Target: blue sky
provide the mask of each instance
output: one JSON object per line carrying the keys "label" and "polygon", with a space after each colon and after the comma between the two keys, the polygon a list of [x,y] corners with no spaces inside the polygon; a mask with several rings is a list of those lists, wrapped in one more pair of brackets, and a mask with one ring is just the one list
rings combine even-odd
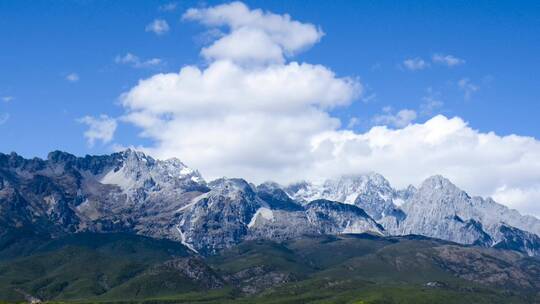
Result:
{"label": "blue sky", "polygon": [[491,196],[525,213],[540,215],[540,125],[540,79],[537,75],[540,67],[540,1],[247,1],[243,3],[187,1],[14,1],[0,0],[0,152],[14,151],[28,157],[45,157],[50,150],[65,150],[78,155],[107,153],[131,145],[160,158],[178,157],[210,178],[221,176],[241,176],[256,182],[271,179],[284,183],[299,179],[314,179],[370,171],[381,172],[395,185],[418,184],[429,175],[443,174],[471,193]]}
{"label": "blue sky", "polygon": [[[247,1],[251,7],[258,7],[278,13],[288,13],[296,19],[320,26],[325,33],[320,43],[296,58],[296,60],[324,64],[340,75],[359,77],[369,88],[367,95],[376,94],[375,98],[368,103],[359,102],[350,107],[336,110],[336,114],[345,120],[358,116],[362,122],[355,127],[364,129],[370,126],[370,118],[380,113],[383,107],[418,109],[429,89],[445,104],[440,110],[450,116],[459,115],[474,128],[504,134],[512,133],[540,137],[540,126],[537,122],[540,111],[540,79],[537,75],[540,65],[540,4],[536,1],[520,1],[518,5],[511,1],[452,1],[444,3],[440,1],[310,1],[309,7],[302,1]],[[9,120],[0,126],[1,137],[0,152],[16,151],[27,156],[43,156],[52,149],[64,149],[79,154],[109,152],[110,146],[97,144],[90,149],[81,135],[85,127],[75,121],[78,117],[103,113],[119,114],[123,111],[116,103],[119,95],[139,80],[160,71],[175,71],[187,64],[200,64],[201,26],[180,20],[181,15],[187,8],[201,6],[204,2],[180,1],[174,11],[161,11],[158,7],[171,2],[155,1],[0,1],[0,35],[3,45],[0,52],[0,96],[13,96],[12,101],[0,103],[2,113],[9,113]],[[465,64],[451,68],[433,64],[429,69],[412,72],[398,67],[404,59],[420,57],[427,61],[435,53],[449,54],[465,60]],[[129,52],[143,58],[162,58],[166,63],[158,69],[137,69],[114,63],[115,57]],[[116,141],[127,146],[144,143],[133,126],[121,125],[116,135]],[[157,17],[169,22],[170,31],[162,36],[145,31],[145,26]],[[466,77],[478,88],[467,101],[456,83]],[[80,80],[74,84],[64,79],[70,73],[78,73]]]}

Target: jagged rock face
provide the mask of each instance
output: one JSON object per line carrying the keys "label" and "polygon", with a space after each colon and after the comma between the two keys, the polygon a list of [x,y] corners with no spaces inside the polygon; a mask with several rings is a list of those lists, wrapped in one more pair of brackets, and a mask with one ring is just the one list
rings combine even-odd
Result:
{"label": "jagged rock face", "polygon": [[277,184],[269,182],[256,187],[240,179],[220,179],[207,184],[197,171],[191,169],[176,159],[161,161],[132,150],[105,156],[89,156],[81,158],[62,152],[51,152],[47,160],[26,160],[16,155],[1,155],[0,160],[0,194],[2,227],[28,227],[58,234],[82,231],[105,232],[131,232],[153,237],[174,239],[181,242],[194,251],[209,254],[251,238],[285,239],[306,234],[333,233],[350,233],[370,231],[382,233],[382,228],[360,209],[330,201],[325,204],[309,204],[305,207],[294,200]]}
{"label": "jagged rock face", "polygon": [[540,256],[540,237],[532,233],[527,232],[516,228],[504,225],[501,225],[499,229],[500,235],[500,241],[493,246],[497,248],[513,250],[525,253],[531,256]]}
{"label": "jagged rock face", "polygon": [[378,224],[363,210],[355,206],[349,205],[341,205],[331,201],[325,200],[317,200],[310,203],[306,206],[309,221],[316,227],[318,227],[321,234],[359,233],[368,231],[377,233],[384,234],[384,228]]}
{"label": "jagged rock face", "polygon": [[382,198],[390,198],[394,191],[386,180],[379,174],[372,173],[364,175],[350,175],[341,177],[337,179],[328,179],[321,183],[302,182],[290,185],[285,189],[289,194],[297,200],[306,203],[318,199],[324,199],[334,201],[338,201],[347,204],[354,204],[359,194],[370,192],[376,192]]}
{"label": "jagged rock face", "polygon": [[535,217],[527,215],[522,215],[516,210],[511,209],[496,202],[490,198],[485,199],[480,197],[473,197],[471,205],[473,206],[479,220],[483,222],[487,227],[491,227],[490,233],[497,233],[495,232],[499,227],[501,222],[519,229],[533,233],[540,236],[540,220]]}
{"label": "jagged rock face", "polygon": [[176,158],[163,161],[154,159],[140,152],[128,150],[120,154],[121,162],[116,166],[108,168],[103,173],[96,176],[97,183],[93,186],[100,189],[95,196],[88,197],[83,206],[79,206],[78,210],[82,216],[97,220],[110,219],[109,221],[123,223],[128,220],[127,228],[131,230],[144,235],[155,237],[175,239],[178,234],[172,221],[176,210],[190,203],[191,199],[210,190],[198,172],[189,168]]}
{"label": "jagged rock face", "polygon": [[243,180],[239,179],[221,179],[210,183],[212,190],[196,198],[188,205],[178,211],[178,220],[177,229],[182,242],[196,251],[204,253],[213,253],[218,250],[229,247],[240,242],[247,233],[247,224],[258,209],[265,204],[256,194],[252,186]]}
{"label": "jagged rock face", "polygon": [[109,169],[106,173],[101,176],[100,181],[103,184],[109,184],[119,186],[125,193],[134,194],[142,190],[150,192],[159,192],[160,190],[189,192],[190,191],[206,191],[204,187],[205,182],[198,172],[186,166],[179,159],[169,159],[164,161],[156,160],[140,152],[129,150],[120,154],[122,161],[119,165]]}
{"label": "jagged rock face", "polygon": [[[427,179],[413,196],[405,203],[401,207],[406,215],[405,220],[395,226],[386,225],[390,233],[399,235],[410,234],[416,234],[448,240],[463,244],[474,244],[486,246],[492,246],[499,243],[503,244],[512,239],[512,247],[529,254],[534,252],[533,248],[540,243],[530,237],[526,232],[514,227],[508,226],[507,221],[511,221],[523,227],[516,219],[516,215],[509,209],[492,201],[479,198],[472,198],[465,192],[457,187],[444,177],[435,176]],[[532,224],[528,229],[534,230],[536,226]],[[529,247],[533,250],[525,250]],[[526,219],[530,217],[521,217]]]}
{"label": "jagged rock face", "polygon": [[268,185],[261,185],[255,188],[242,179],[220,179],[209,184],[212,190],[194,199],[193,202],[178,211],[179,216],[177,228],[180,235],[180,240],[194,251],[207,254],[229,247],[246,239],[261,239],[284,240],[304,235],[321,234],[359,233],[370,232],[384,234],[384,229],[373,220],[361,209],[355,206],[341,204],[337,202],[322,200],[312,202],[303,207],[288,199],[283,191],[273,186],[269,192]]}
{"label": "jagged rock face", "polygon": [[50,153],[47,160],[34,159],[27,160],[15,154],[0,154],[0,221],[2,228],[16,228],[27,227],[34,230],[41,230],[54,235],[82,231],[94,231],[99,232],[118,231],[135,232],[151,236],[162,237],[168,235],[170,228],[170,214],[185,203],[188,198],[209,190],[204,181],[197,172],[190,169],[177,160],[158,161],[139,152],[129,150],[105,156],[89,156],[78,158],[67,153],[57,151]]}
{"label": "jagged rock face", "polygon": [[397,206],[403,202],[414,191],[414,187],[401,191],[397,191],[392,188],[387,180],[380,174],[371,173],[371,174],[353,176],[353,175],[346,176],[336,179],[329,179],[320,184],[305,182],[293,184],[287,187],[287,191],[292,197],[301,202],[307,203],[317,199],[325,199],[355,205],[366,211],[373,219],[378,220],[386,216],[394,216],[399,222],[404,216]]}
{"label": "jagged rock face", "polygon": [[275,183],[269,182],[256,186],[241,179],[219,179],[207,184],[197,171],[189,168],[177,159],[156,160],[140,152],[128,150],[110,155],[78,157],[59,151],[50,153],[47,160],[25,159],[15,154],[0,154],[0,233],[6,230],[21,228],[54,236],[82,231],[103,232],[125,232],[175,240],[202,254],[211,254],[247,239],[285,240],[303,235],[371,232],[386,235],[417,234],[462,243],[511,249],[533,255],[540,255],[540,220],[530,216],[524,216],[489,199],[471,197],[441,176],[430,177],[417,189],[411,186],[402,190],[394,190],[383,176],[376,174],[348,176],[320,183],[297,183],[284,188]]}
{"label": "jagged rock face", "polygon": [[258,196],[262,199],[269,205],[271,209],[283,210],[294,211],[298,211],[303,210],[302,206],[298,202],[294,200],[276,183],[271,182],[267,182],[257,186],[256,190]]}
{"label": "jagged rock face", "polygon": [[[291,185],[286,188],[290,196],[305,204],[308,200],[316,198],[331,198],[343,203],[352,204],[361,208],[380,224],[384,227],[386,233],[393,235],[417,234],[452,241],[463,244],[474,244],[484,246],[502,245],[536,256],[535,249],[538,243],[530,234],[536,236],[540,235],[540,220],[530,216],[523,216],[516,211],[499,204],[488,198],[472,197],[443,177],[437,176],[429,178],[417,189],[412,186],[402,190],[394,190],[383,177],[377,174],[370,174],[360,176],[347,176],[334,180],[328,180],[321,184],[315,184],[304,182]],[[513,229],[504,229],[507,226]]]}
{"label": "jagged rock face", "polygon": [[261,239],[284,240],[294,238],[300,235],[316,235],[319,231],[310,221],[307,214],[304,210],[299,211],[272,210],[265,207],[258,209],[248,224],[249,230],[246,239]]}
{"label": "jagged rock face", "polygon": [[283,240],[306,235],[329,234],[360,233],[370,232],[385,235],[384,228],[378,224],[361,209],[355,206],[342,204],[336,202],[325,200],[316,200],[306,205],[304,210],[300,211],[273,210],[263,207],[258,209],[248,225],[250,229],[247,239],[264,239]]}
{"label": "jagged rock face", "polygon": [[78,201],[79,197],[76,189],[80,183],[80,176],[70,167],[60,171],[53,165],[47,166],[45,161],[36,159],[26,160],[16,154],[6,155],[1,154],[0,159],[0,224],[0,229],[13,228],[25,228],[55,235],[63,230],[71,232],[76,231],[78,224],[78,220],[69,205]]}
{"label": "jagged rock face", "polygon": [[426,236],[439,238],[465,244],[477,244],[489,246],[492,242],[491,238],[484,230],[482,224],[464,210],[470,203],[471,198],[463,191],[458,188],[442,177],[436,176],[426,180],[413,197],[401,206],[407,217],[395,227],[390,228],[393,234],[418,234]]}

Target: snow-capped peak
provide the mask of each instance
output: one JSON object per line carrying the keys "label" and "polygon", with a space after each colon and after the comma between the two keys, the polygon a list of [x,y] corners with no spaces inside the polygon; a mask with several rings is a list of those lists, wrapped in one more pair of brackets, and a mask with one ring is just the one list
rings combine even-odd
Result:
{"label": "snow-capped peak", "polygon": [[318,199],[324,199],[358,206],[366,211],[373,219],[378,219],[392,212],[397,206],[392,202],[397,199],[401,199],[400,204],[404,199],[399,192],[393,189],[388,181],[381,175],[377,173],[366,173],[368,174],[350,175],[345,175],[335,179],[329,179],[323,182],[317,183],[313,183],[305,182],[293,184],[286,188],[289,195],[299,201],[306,203]]}
{"label": "snow-capped peak", "polygon": [[156,189],[176,187],[189,186],[192,184],[200,184],[204,186],[205,182],[199,172],[188,167],[178,159],[174,158],[166,160],[157,160],[142,152],[131,149],[128,149],[119,153],[120,157],[120,164],[112,168],[102,176],[100,182],[104,184],[113,184],[118,186],[125,191],[140,189],[150,190],[154,188]]}
{"label": "snow-capped peak", "polygon": [[430,177],[425,180],[424,181],[420,187],[421,191],[426,191],[426,189],[435,190],[439,190],[454,191],[452,192],[458,191],[462,191],[448,179],[440,175],[435,175]]}
{"label": "snow-capped peak", "polygon": [[387,180],[382,175],[375,173],[367,173],[369,174],[355,175],[345,175],[335,179],[330,179],[320,182],[302,182],[289,185],[286,189],[289,195],[300,201],[308,202],[318,199],[325,199],[350,204],[354,204],[356,199],[361,192],[365,192],[369,187],[384,188],[391,188]]}

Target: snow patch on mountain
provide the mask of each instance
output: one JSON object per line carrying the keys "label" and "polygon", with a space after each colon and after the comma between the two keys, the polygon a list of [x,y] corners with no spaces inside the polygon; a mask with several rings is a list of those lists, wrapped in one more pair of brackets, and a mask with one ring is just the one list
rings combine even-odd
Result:
{"label": "snow patch on mountain", "polygon": [[115,185],[119,187],[124,191],[128,191],[128,190],[136,187],[137,186],[136,182],[125,175],[125,174],[126,173],[121,170],[117,170],[111,169],[106,175],[101,178],[100,182],[103,184]]}
{"label": "snow patch on mountain", "polygon": [[305,204],[311,201],[319,199],[324,199],[357,206],[361,208],[369,214],[374,220],[379,220],[386,216],[400,216],[395,200],[401,204],[408,198],[409,191],[397,191],[391,187],[390,183],[381,175],[376,173],[370,173],[361,175],[348,175],[335,179],[329,179],[319,183],[303,182],[289,185],[286,189],[290,196]]}
{"label": "snow patch on mountain", "polygon": [[393,201],[393,202],[397,207],[402,206],[405,202],[405,200],[401,198],[395,198]]}
{"label": "snow patch on mountain", "polygon": [[[441,176],[432,176],[424,181],[416,193],[400,207],[407,216],[402,222],[392,227],[387,226],[392,233],[400,235],[407,234],[418,234],[452,241],[463,244],[477,244],[489,246],[510,238],[524,238],[528,235],[520,231],[533,233],[538,235],[540,220],[521,215],[515,211],[496,203],[492,200],[477,197],[473,198],[453,184],[447,179]],[[501,233],[501,229],[505,230],[505,234]],[[508,226],[513,229],[502,228]]]}
{"label": "snow patch on mountain", "polygon": [[18,227],[63,233],[88,231],[99,232],[129,232],[156,238],[166,238],[178,241],[201,254],[211,254],[247,239],[285,240],[303,235],[375,232],[385,235],[417,234],[461,243],[510,249],[533,255],[540,255],[540,220],[531,216],[524,216],[488,198],[472,197],[442,176],[434,176],[425,180],[418,189],[412,186],[399,190],[392,188],[387,180],[378,174],[351,175],[318,183],[302,182],[283,187],[275,183],[267,182],[256,186],[242,179],[221,178],[207,184],[197,171],[186,166],[178,159],[156,160],[140,152],[129,150],[109,155],[79,157],[60,151],[51,152],[47,160],[34,159],[27,160],[15,154],[0,154],[0,188],[0,199],[10,207],[0,209],[0,217],[8,228]]}
{"label": "snow patch on mountain", "polygon": [[180,235],[180,240],[182,244],[192,251],[196,253],[198,253],[198,252],[193,246],[193,245],[187,242],[186,243],[186,239],[185,235],[181,229],[179,225],[174,226]]}
{"label": "snow patch on mountain", "polygon": [[[388,183],[381,175],[374,173],[369,174],[361,175],[353,175],[343,176],[337,179],[329,179],[322,182],[303,182],[290,185],[287,192],[294,198],[300,201],[307,203],[314,200],[324,199],[353,205],[359,193],[364,192],[371,186],[380,187]],[[384,196],[387,194],[382,192],[378,194]]]}
{"label": "snow patch on mountain", "polygon": [[258,209],[251,219],[247,226],[250,228],[254,225],[259,216],[264,219],[270,221],[274,220],[274,215],[272,210],[265,207],[262,207]]}
{"label": "snow patch on mountain", "polygon": [[119,186],[125,192],[133,191],[139,189],[156,189],[186,186],[193,184],[205,184],[204,180],[198,172],[188,167],[179,160],[175,158],[164,160],[156,160],[148,156],[141,152],[131,150],[127,150],[121,153],[121,166],[112,168],[99,181],[104,184],[110,184]]}

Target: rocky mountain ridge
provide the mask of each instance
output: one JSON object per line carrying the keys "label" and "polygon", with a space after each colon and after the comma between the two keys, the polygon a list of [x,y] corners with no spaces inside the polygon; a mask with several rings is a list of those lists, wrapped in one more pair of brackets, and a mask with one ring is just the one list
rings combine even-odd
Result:
{"label": "rocky mountain ridge", "polygon": [[285,240],[304,235],[362,233],[367,232],[383,235],[400,235],[417,234],[465,244],[512,249],[534,256],[540,254],[540,220],[530,216],[524,216],[490,199],[471,197],[442,176],[429,177],[418,189],[412,186],[401,190],[394,189],[384,177],[375,173],[330,179],[318,184],[305,182],[284,186],[269,182],[256,186],[242,179],[223,178],[207,183],[198,172],[188,167],[177,159],[157,160],[133,149],[109,155],[77,157],[61,151],[51,152],[47,159],[25,159],[15,154],[0,154],[0,232],[22,228],[55,236],[79,232],[125,232],[179,241],[193,251],[203,254],[212,254],[246,240],[260,239]]}

